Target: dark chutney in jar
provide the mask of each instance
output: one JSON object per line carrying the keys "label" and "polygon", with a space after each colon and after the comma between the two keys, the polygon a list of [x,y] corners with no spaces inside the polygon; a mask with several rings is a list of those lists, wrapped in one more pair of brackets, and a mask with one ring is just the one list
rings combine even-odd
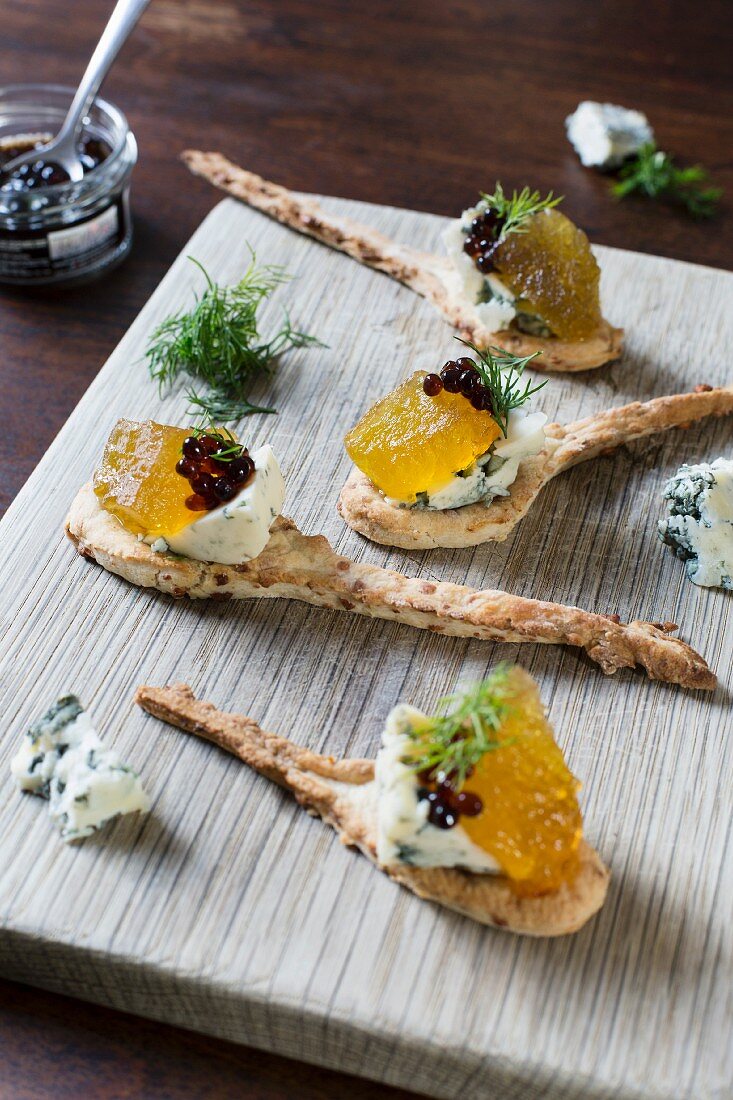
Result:
{"label": "dark chutney in jar", "polygon": [[[17,157],[36,149],[40,149],[51,140],[52,134],[18,135],[5,139],[0,145],[0,191],[23,191],[35,188],[51,186],[69,181],[69,176],[62,166],[40,155],[37,161],[23,164],[8,175],[5,170],[6,166]],[[77,146],[80,161],[85,175],[92,171],[107,159],[111,151],[107,143],[97,138],[83,134]]]}

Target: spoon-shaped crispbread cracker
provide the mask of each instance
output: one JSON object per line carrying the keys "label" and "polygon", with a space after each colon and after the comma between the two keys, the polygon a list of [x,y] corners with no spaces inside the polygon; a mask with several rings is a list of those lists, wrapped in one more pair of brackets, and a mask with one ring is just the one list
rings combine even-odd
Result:
{"label": "spoon-shaped crispbread cracker", "polygon": [[290,519],[281,516],[272,524],[270,541],[259,556],[243,565],[227,566],[157,552],[123,528],[114,516],[102,509],[90,483],[78,492],[66,522],[66,531],[80,553],[138,586],[155,588],[176,597],[238,599],[283,597],[318,606],[391,620],[443,634],[496,641],[562,644],[583,648],[607,675],[625,667],[643,666],[650,677],[699,689],[713,689],[717,680],[701,656],[686,644],[669,636],[667,627],[644,622],[620,623],[617,618],[548,602],[518,597],[498,590],[478,590],[448,582],[411,578],[379,566],[354,562],[336,553],[324,536],[304,536]]}
{"label": "spoon-shaped crispbread cracker", "polygon": [[607,410],[565,426],[555,423],[546,427],[547,442],[542,451],[520,463],[518,476],[509,489],[509,496],[448,510],[408,509],[390,504],[361,471],[354,467],[340,495],[338,510],[348,525],[374,542],[409,549],[474,546],[485,542],[505,540],[526,513],[545,484],[562,471],[639,438],[686,426],[696,420],[733,413],[733,390],[732,386],[714,389],[701,387],[695,392],[658,398]]}
{"label": "spoon-shaped crispbread cracker", "polygon": [[[246,764],[293,793],[300,805],[332,826],[344,844],[355,847],[376,865],[376,795],[373,760],[361,759],[337,760],[314,753],[274,734],[264,732],[250,717],[218,711],[211,703],[197,700],[188,685],[179,684],[161,688],[141,686],[136,693],[136,702],[153,716],[212,742],[243,760]],[[431,900],[482,923],[533,936],[558,936],[576,931],[604,904],[610,874],[598,855],[585,841],[581,841],[579,870],[574,880],[555,891],[538,896],[521,896],[506,877],[499,875],[479,875],[452,868],[381,867],[391,878],[424,899]]]}
{"label": "spoon-shaped crispbread cracker", "polygon": [[422,252],[395,242],[377,230],[348,218],[327,214],[314,198],[298,195],[234,164],[218,153],[186,150],[181,157],[193,173],[291,228],[305,234],[402,283],[430,302],[461,335],[481,347],[498,345],[517,355],[541,354],[532,367],[547,372],[588,370],[618,358],[622,351],[623,331],[603,321],[597,333],[583,341],[566,341],[554,337],[544,338],[527,335],[514,328],[493,332],[482,324],[473,306],[463,300],[450,258]]}

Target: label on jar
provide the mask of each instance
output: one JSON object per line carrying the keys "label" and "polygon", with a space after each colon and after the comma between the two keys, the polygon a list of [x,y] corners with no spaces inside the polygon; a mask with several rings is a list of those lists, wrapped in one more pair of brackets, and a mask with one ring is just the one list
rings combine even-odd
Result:
{"label": "label on jar", "polygon": [[116,237],[119,225],[119,216],[117,206],[112,206],[100,214],[84,223],[48,233],[47,237],[49,257],[54,262],[85,254]]}
{"label": "label on jar", "polygon": [[113,252],[124,239],[127,231],[127,214],[124,196],[90,218],[57,229],[29,231],[23,234],[0,229],[0,278],[5,277],[12,281],[24,282],[47,281],[63,273],[81,273],[96,266],[108,252]]}

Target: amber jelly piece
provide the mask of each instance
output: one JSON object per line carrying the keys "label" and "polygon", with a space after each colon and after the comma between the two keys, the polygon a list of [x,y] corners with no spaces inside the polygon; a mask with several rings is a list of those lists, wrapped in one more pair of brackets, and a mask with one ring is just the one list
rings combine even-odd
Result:
{"label": "amber jelly piece", "polygon": [[582,837],[582,819],[577,797],[580,785],[568,769],[546,716],[536,682],[519,667],[508,671],[504,699],[508,712],[495,737],[504,745],[485,754],[466,783],[466,788],[481,799],[483,809],[475,816],[461,816],[459,823],[473,842],[496,859],[503,871],[523,893],[539,894],[555,890],[573,877],[577,869],[579,844]]}
{"label": "amber jelly piece", "polygon": [[183,440],[189,435],[189,430],[160,424],[150,421],[138,422],[120,419],[110,433],[101,463],[94,476],[94,490],[103,508],[117,517],[127,530],[144,536],[163,537],[174,534],[195,520],[196,516],[186,505],[186,498],[192,493],[188,481],[175,470],[180,457]]}
{"label": "amber jelly piece", "polygon": [[586,234],[557,209],[549,209],[534,215],[526,221],[523,232],[509,233],[491,255],[499,275],[519,300],[524,312],[536,314],[545,320],[554,335],[563,340],[583,340],[595,335],[602,322],[599,293],[600,271]]}
{"label": "amber jelly piece", "polygon": [[446,486],[457,472],[467,469],[501,434],[500,428],[488,412],[474,409],[465,395],[442,390],[433,397],[424,392],[425,372],[416,372],[405,382],[374,405],[345,437],[346,450],[357,467],[388,497],[412,504],[420,492],[433,492]]}

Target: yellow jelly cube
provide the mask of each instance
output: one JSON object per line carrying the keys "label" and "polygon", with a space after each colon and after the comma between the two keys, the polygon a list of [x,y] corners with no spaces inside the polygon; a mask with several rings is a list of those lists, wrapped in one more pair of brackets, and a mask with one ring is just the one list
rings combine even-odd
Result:
{"label": "yellow jelly cube", "polygon": [[346,450],[354,463],[386,496],[412,504],[420,492],[435,492],[449,484],[455,474],[468,468],[501,434],[500,428],[488,412],[475,410],[465,396],[442,391],[436,396],[428,396],[423,389],[424,372],[416,372],[404,383],[374,405],[345,437]]}
{"label": "yellow jelly cube", "polygon": [[506,717],[494,735],[503,745],[486,753],[466,780],[463,790],[479,795],[484,807],[476,817],[460,816],[460,824],[473,842],[495,858],[504,872],[527,892],[540,893],[553,890],[572,877],[576,869],[578,849],[582,835],[582,819],[577,799],[579,784],[567,767],[544,710],[535,680],[516,666],[508,672],[503,699],[508,708]]}
{"label": "yellow jelly cube", "polygon": [[94,474],[94,490],[103,508],[117,517],[128,531],[145,536],[163,537],[176,533],[199,517],[199,513],[187,509],[185,502],[192,491],[187,479],[176,472],[175,467],[181,456],[181,443],[191,432],[187,429],[158,424],[152,421],[136,422],[120,418],[109,436],[101,464]]}

